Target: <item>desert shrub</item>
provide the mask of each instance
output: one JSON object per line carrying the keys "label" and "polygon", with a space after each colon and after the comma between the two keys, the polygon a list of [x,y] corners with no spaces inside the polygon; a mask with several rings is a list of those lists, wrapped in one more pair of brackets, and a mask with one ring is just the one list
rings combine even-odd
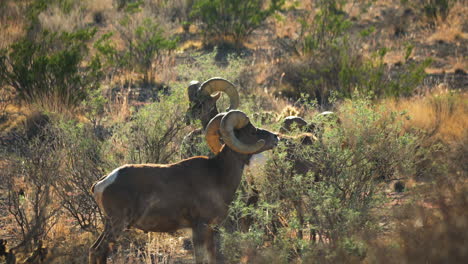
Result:
{"label": "desert shrub", "polygon": [[183,120],[186,108],[182,103],[183,93],[178,92],[168,96],[161,96],[160,101],[147,105],[142,108],[133,116],[131,120],[121,127],[116,128],[112,140],[115,143],[111,146],[117,156],[115,162],[122,164],[123,162],[132,163],[168,163],[177,159],[178,148],[184,134],[184,129],[186,126]]}
{"label": "desert shrub", "polygon": [[367,36],[370,29],[358,36],[351,35],[347,30],[352,25],[351,21],[343,10],[344,6],[348,1],[320,1],[315,4],[319,8],[311,23],[301,19],[301,33],[297,42],[297,49],[301,49],[301,58],[284,62],[278,69],[284,74],[283,82],[286,84],[280,87],[280,93],[287,97],[297,99],[303,94],[307,94],[321,105],[326,105],[330,103],[330,98],[350,98],[355,90],[372,95],[374,98],[409,96],[413,95],[417,87],[422,84],[425,74],[424,69],[430,65],[431,60],[427,59],[422,62],[416,62],[409,59],[413,49],[412,45],[407,45],[405,60],[398,69],[391,68],[384,63],[384,58],[388,51],[386,48],[381,48],[367,57],[362,56],[358,42]]}
{"label": "desert shrub", "polygon": [[299,36],[300,43],[298,43],[303,53],[310,53],[317,49],[324,48],[341,38],[352,25],[351,21],[347,18],[346,14],[343,10],[344,6],[348,1],[344,0],[334,0],[330,1],[316,1],[315,5],[318,10],[313,19],[312,23],[302,18],[298,19],[301,24],[300,37]]}
{"label": "desert shrub", "polygon": [[53,5],[49,5],[47,9],[40,13],[38,16],[39,23],[41,28],[53,32],[71,32],[82,29],[86,27],[86,23],[85,19],[86,11],[84,8],[79,5],[79,2],[66,1],[62,1],[57,3]]}
{"label": "desert shrub", "polygon": [[451,8],[456,1],[452,0],[420,0],[416,1],[400,0],[404,5],[408,5],[412,7],[417,9],[421,9],[422,12],[431,23],[439,19],[443,21],[446,19]]}
{"label": "desert shrub", "polygon": [[[243,68],[247,63],[246,57],[241,54],[234,54],[218,55],[222,52],[216,47],[212,52],[196,52],[190,53],[190,56],[185,60],[177,65],[177,70],[179,78],[188,83],[192,80],[198,80],[202,82],[215,76],[220,76],[234,83],[237,83]],[[242,89],[244,87],[238,87],[238,89]]]}
{"label": "desert shrub", "polygon": [[[230,208],[230,219],[240,227],[246,218],[250,220],[249,233],[243,233],[240,228],[233,231],[225,230],[223,234],[225,252],[234,263],[245,254],[251,254],[253,258],[268,254],[269,249],[275,251],[276,263],[287,263],[298,258],[305,260],[318,258],[331,263],[347,258],[362,260],[366,255],[366,246],[358,237],[359,231],[376,229],[376,222],[371,211],[383,202],[381,183],[400,176],[409,175],[414,172],[414,159],[418,144],[416,136],[402,132],[402,117],[397,113],[387,114],[386,110],[377,108],[371,105],[369,99],[356,99],[344,104],[340,111],[343,123],[339,125],[330,119],[322,139],[311,146],[304,146],[299,144],[295,148],[280,146],[274,151],[265,168],[264,174],[254,178],[252,182],[243,183],[251,186],[244,189],[258,189],[258,204],[249,206],[244,192],[238,192],[238,196]],[[308,161],[313,165],[308,173],[302,175],[296,171],[293,159],[302,159]],[[241,247],[229,248],[233,241],[242,241],[234,243],[249,245],[247,249]]]}
{"label": "desert shrub", "polygon": [[233,41],[236,45],[240,45],[245,39],[269,17],[282,8],[285,0],[271,0],[273,1],[255,0],[242,1],[236,0],[218,0],[214,1],[206,0],[200,0],[195,2],[192,16],[198,19],[202,22],[202,27],[205,37],[205,41],[209,43],[211,42],[218,43]]}
{"label": "desert shrub", "polygon": [[71,0],[36,0],[32,1],[28,1],[23,4],[25,10],[23,14],[26,21],[25,26],[27,37],[32,40],[37,39],[41,39],[44,30],[48,29],[51,30],[62,30],[67,31],[83,29],[84,25],[83,19],[84,15],[79,2]]}
{"label": "desert shrub", "polygon": [[125,49],[118,49],[112,39],[114,33],[110,32],[103,34],[99,40],[94,45],[103,59],[105,66],[111,71],[111,75],[118,71],[126,71],[131,72],[135,71],[143,75],[143,83],[148,84],[154,81],[154,65],[160,62],[163,57],[176,48],[177,38],[170,38],[166,36],[162,27],[151,17],[144,17],[138,12],[142,12],[138,4],[135,7],[126,12],[116,25],[119,35],[125,44]]}
{"label": "desert shrub", "polygon": [[61,157],[60,176],[52,184],[62,207],[81,229],[91,232],[96,232],[102,217],[98,208],[90,191],[92,184],[104,175],[107,163],[101,152],[103,144],[96,136],[93,129],[90,125],[78,123],[74,121],[57,121],[49,131],[54,138],[53,145],[57,156]]}
{"label": "desert shrub", "polygon": [[15,143],[15,147],[8,151],[2,147],[1,152],[2,160],[6,162],[2,170],[2,177],[1,188],[6,195],[6,199],[1,200],[2,207],[7,208],[10,215],[14,220],[16,227],[12,231],[12,235],[20,242],[16,247],[23,251],[29,252],[47,238],[49,232],[56,222],[56,217],[60,211],[60,203],[54,198],[52,184],[59,176],[60,159],[53,154],[53,147],[50,143],[51,138],[44,128],[40,134],[30,139],[23,137],[18,137]]}
{"label": "desert shrub", "polygon": [[73,111],[87,96],[88,91],[97,87],[100,76],[100,64],[98,60],[93,60],[84,65],[88,50],[86,44],[95,34],[95,30],[81,30],[71,33],[52,33],[44,32],[42,38],[34,41],[24,38],[13,44],[7,49],[2,50],[0,54],[0,76],[3,80],[4,84],[14,89],[19,99],[25,103],[34,104],[51,111]]}
{"label": "desert shrub", "polygon": [[376,240],[368,241],[374,245],[368,259],[372,262],[401,263],[459,263],[466,259],[468,252],[465,247],[461,246],[468,237],[467,227],[468,223],[468,186],[466,182],[466,163],[460,159],[466,158],[468,151],[466,145],[468,138],[466,136],[449,148],[444,148],[445,153],[443,156],[433,157],[434,166],[438,167],[441,173],[429,173],[426,177],[434,180],[414,187],[409,197],[409,201],[402,206],[393,209],[392,220],[396,225],[392,233],[388,235],[390,239],[382,240],[389,242],[372,243]]}
{"label": "desert shrub", "polygon": [[116,2],[117,9],[120,10],[130,7],[131,9],[135,4],[137,5],[141,3],[143,1],[137,0],[116,0],[113,2]]}
{"label": "desert shrub", "polygon": [[[13,103],[14,93],[13,95],[12,89],[9,89],[5,87],[3,87],[1,88],[0,89],[0,123],[1,123],[5,122],[8,118],[8,114],[7,109],[8,106]],[[1,86],[1,82],[0,85]]]}
{"label": "desert shrub", "polygon": [[157,14],[157,16],[162,16],[165,21],[170,22],[175,22],[182,23],[186,22],[190,24],[190,13],[193,7],[195,0],[157,0],[155,1],[148,1],[147,5],[151,10],[152,13]]}
{"label": "desert shrub", "polygon": [[93,46],[101,57],[102,66],[103,70],[111,79],[117,73],[125,68],[127,62],[124,59],[122,54],[117,50],[116,45],[112,39],[115,33],[111,32],[107,32],[102,35],[99,39],[97,39]]}

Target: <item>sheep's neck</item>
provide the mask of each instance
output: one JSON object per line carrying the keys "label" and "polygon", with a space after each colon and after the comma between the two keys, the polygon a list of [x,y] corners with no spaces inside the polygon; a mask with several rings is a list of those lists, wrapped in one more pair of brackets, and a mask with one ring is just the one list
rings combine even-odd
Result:
{"label": "sheep's neck", "polygon": [[244,167],[248,162],[251,156],[246,154],[241,154],[234,151],[225,146],[216,158],[220,160],[222,165],[221,182],[225,188],[224,199],[227,204],[231,203],[234,197],[235,192],[239,186],[243,172]]}
{"label": "sheep's neck", "polygon": [[203,127],[203,130],[205,130],[208,124],[211,120],[213,118],[219,113],[216,107],[213,107],[208,114],[200,119],[201,122]]}

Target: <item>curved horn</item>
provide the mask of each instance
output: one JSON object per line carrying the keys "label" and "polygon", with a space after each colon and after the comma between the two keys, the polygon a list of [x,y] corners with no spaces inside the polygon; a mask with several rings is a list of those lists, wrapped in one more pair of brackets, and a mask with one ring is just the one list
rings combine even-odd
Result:
{"label": "curved horn", "polygon": [[199,89],[209,94],[210,95],[216,92],[224,92],[229,96],[230,100],[230,106],[228,110],[236,109],[239,105],[239,95],[236,88],[232,83],[225,79],[218,77],[214,77],[202,83]]}
{"label": "curved horn", "polygon": [[219,130],[222,118],[224,117],[225,113],[221,113],[217,115],[212,119],[211,119],[207,126],[205,133],[205,138],[208,145],[211,150],[214,154],[218,154],[220,151],[223,145],[221,144],[219,138],[220,140]]}
{"label": "curved horn", "polygon": [[254,153],[260,150],[265,144],[265,140],[259,140],[254,144],[248,145],[242,142],[236,137],[234,133],[234,129],[239,129],[244,127],[250,123],[249,119],[245,113],[241,111],[237,110],[231,110],[222,118],[220,128],[221,135],[223,136],[223,141],[232,149],[237,152],[245,154],[249,154]]}
{"label": "curved horn", "polygon": [[189,101],[193,102],[196,97],[197,92],[200,86],[200,82],[195,80],[194,80],[192,81],[191,81],[187,89],[189,100]]}

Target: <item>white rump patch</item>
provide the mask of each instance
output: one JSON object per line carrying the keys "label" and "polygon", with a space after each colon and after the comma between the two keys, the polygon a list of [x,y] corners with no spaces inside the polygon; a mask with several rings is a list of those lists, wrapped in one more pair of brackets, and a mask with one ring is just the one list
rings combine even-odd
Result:
{"label": "white rump patch", "polygon": [[114,170],[104,178],[102,180],[98,181],[94,187],[94,195],[95,199],[98,204],[99,207],[104,211],[103,205],[102,202],[102,195],[105,189],[111,184],[115,181],[119,173],[120,167]]}
{"label": "white rump patch", "polygon": [[252,155],[251,159],[250,160],[249,165],[244,168],[249,171],[252,175],[259,175],[263,170],[266,165],[268,159],[268,155],[263,152],[260,153]]}

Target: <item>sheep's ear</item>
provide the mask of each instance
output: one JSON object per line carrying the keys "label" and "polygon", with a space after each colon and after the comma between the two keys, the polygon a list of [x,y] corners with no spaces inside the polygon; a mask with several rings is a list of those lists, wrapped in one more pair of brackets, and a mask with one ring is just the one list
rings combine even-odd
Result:
{"label": "sheep's ear", "polygon": [[188,88],[187,87],[188,98],[189,96],[189,101],[191,101],[191,102],[195,100],[197,95],[200,84],[200,82],[196,81],[191,81]]}

